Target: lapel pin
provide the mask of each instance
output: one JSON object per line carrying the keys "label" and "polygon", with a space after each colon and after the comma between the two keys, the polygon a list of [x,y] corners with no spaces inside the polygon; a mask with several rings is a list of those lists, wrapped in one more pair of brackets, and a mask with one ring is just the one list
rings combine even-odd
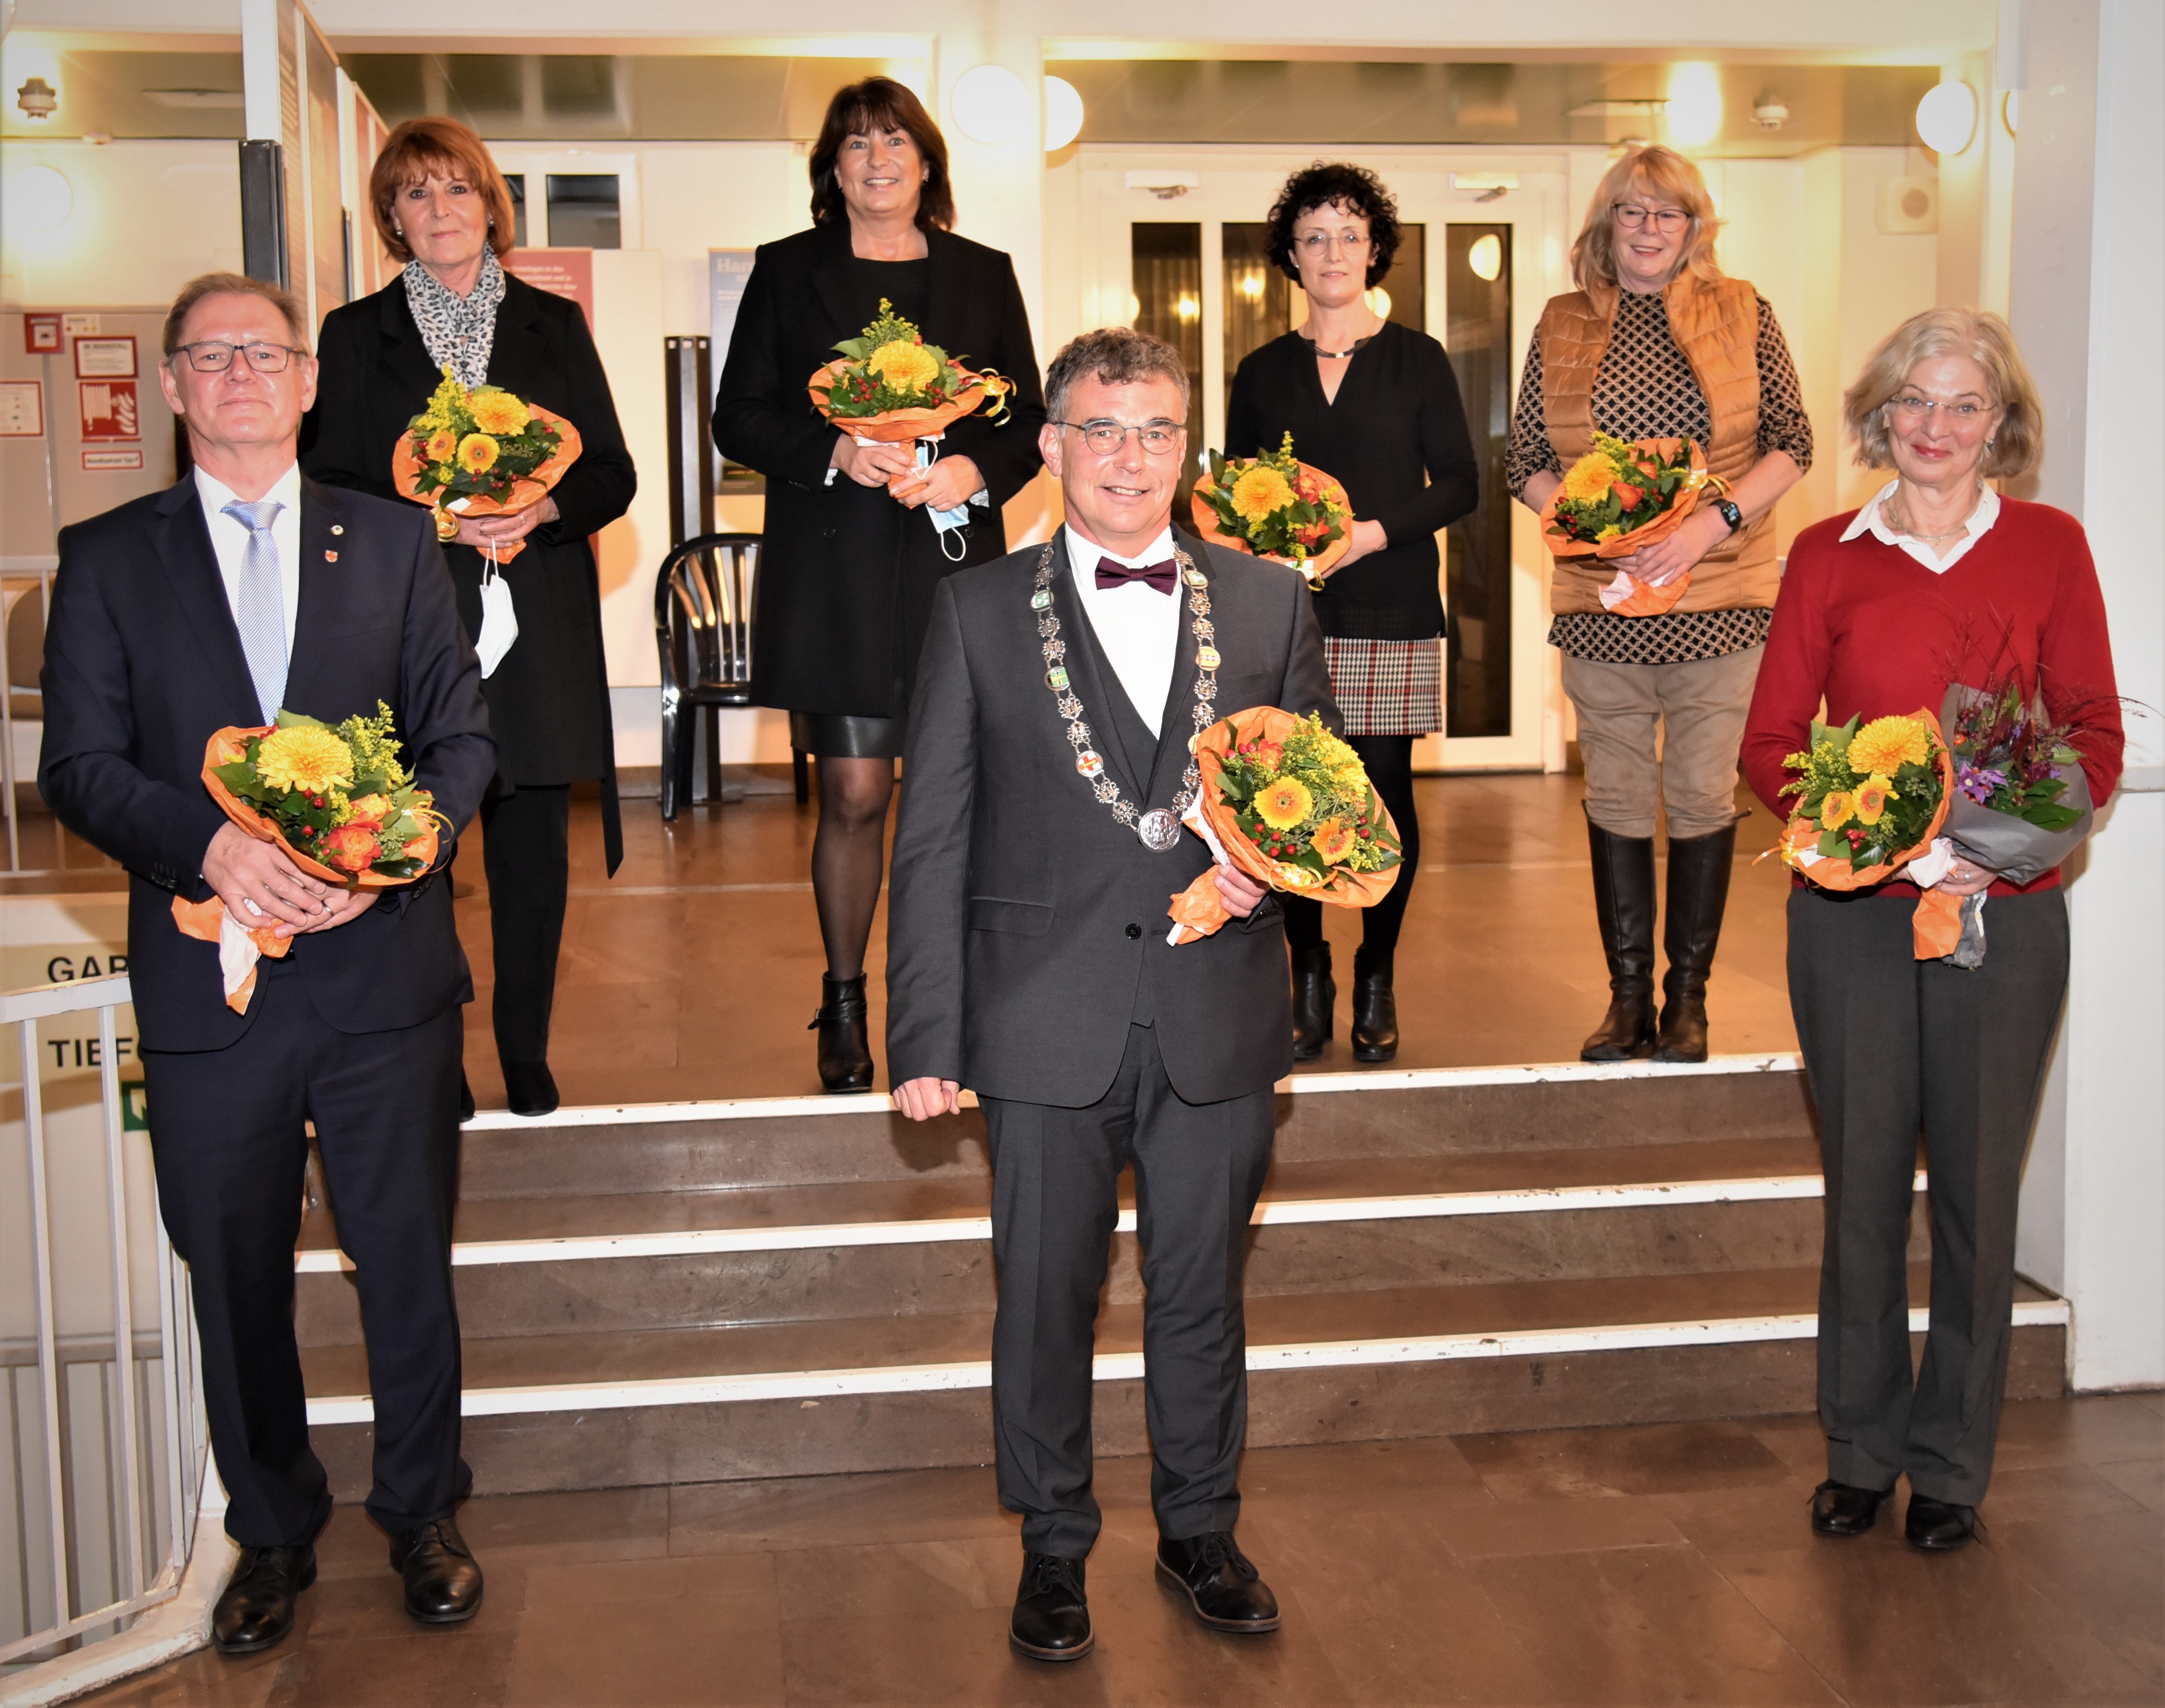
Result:
{"label": "lapel pin", "polygon": [[334,563],[337,561],[339,555],[336,551],[327,550],[324,553],[324,561]]}
{"label": "lapel pin", "polygon": [[333,525],[329,531],[334,536],[340,536],[343,535],[344,530],[342,525]]}

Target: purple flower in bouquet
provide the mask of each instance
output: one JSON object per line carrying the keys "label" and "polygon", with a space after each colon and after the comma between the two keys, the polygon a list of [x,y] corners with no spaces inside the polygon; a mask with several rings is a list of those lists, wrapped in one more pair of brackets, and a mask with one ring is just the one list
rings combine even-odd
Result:
{"label": "purple flower in bouquet", "polygon": [[2009,788],[2009,778],[2004,771],[1995,767],[1980,767],[1966,763],[1960,767],[1957,775],[1957,786],[1962,793],[1980,804],[1989,805],[1996,792]]}

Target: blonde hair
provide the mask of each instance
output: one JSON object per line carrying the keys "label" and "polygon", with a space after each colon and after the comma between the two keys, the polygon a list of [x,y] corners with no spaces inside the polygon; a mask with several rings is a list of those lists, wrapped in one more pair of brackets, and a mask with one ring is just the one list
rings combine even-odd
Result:
{"label": "blonde hair", "polygon": [[1978,472],[1984,478],[2017,477],[2031,471],[2042,451],[2044,417],[2036,389],[2007,323],[1996,314],[1944,306],[1921,312],[1904,323],[1874,350],[1842,399],[1845,425],[1857,440],[1857,462],[1870,468],[1892,466],[1886,419],[1886,407],[1907,383],[1911,369],[1920,361],[1950,355],[1967,356],[1983,371],[1993,405],[2002,417],[1983,452]]}
{"label": "blonde hair", "polygon": [[1572,277],[1581,291],[1617,286],[1613,206],[1635,192],[1684,208],[1693,218],[1678,268],[1711,285],[1723,277],[1715,256],[1715,240],[1720,224],[1701,172],[1690,159],[1663,145],[1640,147],[1622,156],[1605,173],[1589,205],[1583,228],[1569,251]]}
{"label": "blonde hair", "polygon": [[193,308],[208,297],[227,294],[255,296],[271,303],[279,310],[298,350],[305,355],[310,352],[310,341],[305,311],[297,294],[274,283],[231,272],[219,271],[198,276],[184,285],[167,313],[162,330],[162,353],[167,362],[178,351],[187,319]]}

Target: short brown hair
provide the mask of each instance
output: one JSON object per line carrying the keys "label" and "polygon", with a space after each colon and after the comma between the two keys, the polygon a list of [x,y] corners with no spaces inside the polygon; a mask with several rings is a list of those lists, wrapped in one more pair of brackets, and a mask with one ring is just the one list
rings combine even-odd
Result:
{"label": "short brown hair", "polygon": [[1364,284],[1372,287],[1388,273],[1403,237],[1395,200],[1376,172],[1352,163],[1318,161],[1290,175],[1267,216],[1268,256],[1294,284],[1301,282],[1293,255],[1293,230],[1301,216],[1322,208],[1335,208],[1368,221],[1370,250]]}
{"label": "short brown hair", "polygon": [[903,83],[877,75],[840,88],[831,99],[809,162],[812,189],[810,208],[815,225],[846,217],[846,207],[836,179],[835,166],[841,147],[850,135],[900,129],[911,137],[928,167],[914,221],[920,229],[951,229],[956,218],[947,150],[943,134],[917,96]]}
{"label": "short brown hair", "polygon": [[1178,351],[1163,340],[1134,329],[1116,326],[1086,332],[1069,341],[1053,358],[1047,372],[1046,395],[1049,419],[1058,422],[1065,419],[1069,396],[1075,384],[1087,377],[1113,386],[1162,379],[1175,383],[1180,393],[1184,419],[1189,399],[1189,378]]}
{"label": "short brown hair", "polygon": [[1657,145],[1634,149],[1620,157],[1605,174],[1591,200],[1582,229],[1569,251],[1573,280],[1581,290],[1618,285],[1614,241],[1614,204],[1635,191],[1665,198],[1691,214],[1690,233],[1678,268],[1711,285],[1723,277],[1715,258],[1715,241],[1720,225],[1710,192],[1698,166],[1688,157],[1667,147]]}
{"label": "short brown hair", "polygon": [[1857,440],[1856,461],[1867,467],[1892,467],[1885,409],[1907,382],[1910,372],[1919,361],[1948,355],[1965,356],[1976,362],[1985,375],[1993,405],[2002,417],[1983,452],[1978,471],[1986,479],[2020,476],[2033,468],[2043,448],[2043,414],[2036,388],[2006,322],[1995,314],[1945,306],[1924,311],[1904,322],[1867,357],[1857,379],[1843,395],[1844,423]]}
{"label": "short brown hair", "polygon": [[179,351],[186,321],[192,308],[206,298],[223,294],[250,295],[271,303],[281,311],[298,347],[305,352],[311,349],[305,309],[297,294],[274,283],[231,272],[213,272],[199,276],[185,284],[170,308],[162,330],[162,355],[166,361]]}
{"label": "short brown hair", "polygon": [[487,241],[499,258],[511,250],[515,240],[515,215],[509,187],[481,138],[466,125],[448,117],[429,116],[404,121],[391,132],[370,173],[369,208],[380,240],[395,259],[404,264],[414,258],[392,214],[395,199],[402,190],[433,175],[464,182],[484,197],[489,219]]}

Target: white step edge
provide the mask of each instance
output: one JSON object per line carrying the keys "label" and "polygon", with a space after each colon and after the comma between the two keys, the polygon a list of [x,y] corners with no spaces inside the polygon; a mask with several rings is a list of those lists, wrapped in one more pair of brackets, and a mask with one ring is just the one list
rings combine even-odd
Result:
{"label": "white step edge", "polygon": [[[1715,1056],[1703,1064],[1665,1064],[1646,1061],[1607,1063],[1565,1062],[1526,1066],[1351,1072],[1293,1075],[1277,1082],[1276,1091],[1293,1094],[1495,1086],[1802,1071],[1801,1056],[1793,1053]],[[893,1104],[885,1093],[867,1093],[561,1107],[545,1115],[528,1117],[495,1109],[479,1112],[461,1125],[464,1131],[503,1131],[892,1112]],[[966,1090],[961,1095],[965,1106],[975,1106],[974,1094]]]}
{"label": "white step edge", "polygon": [[[793,1400],[813,1401],[858,1395],[986,1389],[991,1384],[989,1360],[945,1363],[672,1378],[465,1390],[461,1408],[463,1416],[526,1415],[656,1406]],[[1818,1320],[1813,1313],[1742,1318],[1249,1347],[1246,1367],[1254,1372],[1538,1356],[1687,1346],[1714,1346],[1815,1338]],[[371,1423],[373,1410],[367,1394],[311,1399],[307,1410],[310,1426]],[[2065,1326],[2071,1319],[2065,1299],[2016,1302],[2010,1315],[2015,1327]],[[1093,1362],[1093,1377],[1101,1382],[1140,1379],[1144,1373],[1140,1352],[1099,1355]],[[1909,1312],[1910,1332],[1923,1332],[1930,1324],[1927,1307]]]}
{"label": "white step edge", "polygon": [[[1251,1216],[1251,1226],[1288,1226],[1808,1199],[1824,1196],[1824,1177],[1815,1174],[1462,1193],[1263,1201]],[[451,1259],[454,1268],[991,1240],[989,1215],[900,1220],[678,1231],[455,1243]],[[297,1273],[334,1273],[355,1268],[345,1253],[336,1248],[317,1248],[297,1253]],[[1119,1233],[1135,1231],[1135,1211],[1123,1209],[1115,1227]],[[1915,1190],[1926,1190],[1926,1173],[1917,1171]]]}

